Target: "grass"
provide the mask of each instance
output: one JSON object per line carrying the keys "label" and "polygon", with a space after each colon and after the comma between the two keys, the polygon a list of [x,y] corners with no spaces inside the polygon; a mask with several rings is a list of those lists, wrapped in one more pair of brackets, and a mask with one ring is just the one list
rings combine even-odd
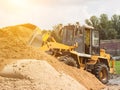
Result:
{"label": "grass", "polygon": [[120,74],[120,61],[115,61],[115,66],[116,74]]}

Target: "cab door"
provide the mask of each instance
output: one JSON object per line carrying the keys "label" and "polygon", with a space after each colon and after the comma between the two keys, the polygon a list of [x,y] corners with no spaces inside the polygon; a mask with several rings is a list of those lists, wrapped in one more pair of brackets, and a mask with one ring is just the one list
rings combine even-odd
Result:
{"label": "cab door", "polygon": [[99,35],[99,31],[93,30],[92,31],[92,38],[91,36],[92,41],[91,44],[92,42],[91,50],[91,54],[94,55],[99,55],[100,53],[100,42]]}
{"label": "cab door", "polygon": [[85,28],[84,31],[84,36],[85,48],[85,53],[87,54],[91,54],[91,29],[87,28]]}

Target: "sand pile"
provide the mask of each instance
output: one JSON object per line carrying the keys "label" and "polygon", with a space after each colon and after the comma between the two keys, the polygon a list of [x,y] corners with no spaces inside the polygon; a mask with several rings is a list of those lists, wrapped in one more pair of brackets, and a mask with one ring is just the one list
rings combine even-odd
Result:
{"label": "sand pile", "polygon": [[[8,27],[1,30],[0,31],[0,59],[1,57],[0,62],[1,65],[0,66],[1,70],[4,66],[12,61],[14,60],[12,59],[32,59],[45,60],[49,62],[57,71],[62,72],[63,72],[69,75],[75,79],[80,83],[86,87],[87,89],[92,90],[90,89],[94,90],[98,90],[104,87],[104,85],[100,82],[91,74],[87,72],[86,71],[71,67],[72,66],[65,65],[65,64],[60,62],[53,57],[50,56],[43,52],[38,49],[40,48],[34,48],[26,45],[27,42],[26,41],[30,38],[27,38],[31,36],[30,35],[33,31],[34,30],[27,27],[23,27],[23,25],[21,26],[15,26],[15,28],[13,27]],[[25,24],[28,26],[30,26],[30,24]],[[20,27],[22,28],[19,28]],[[16,33],[18,34],[15,34]]]}
{"label": "sand pile", "polygon": [[[33,89],[33,87],[27,87],[34,84],[34,89],[35,90],[88,90],[85,87],[80,84],[78,84],[80,83],[69,76],[63,73],[61,73],[57,72],[54,68],[45,61],[32,60],[28,60],[30,61],[23,59],[25,60],[22,60],[16,61],[8,65],[4,68],[0,74],[0,75],[9,77],[16,78],[20,78],[20,82],[18,79],[15,80],[14,84],[11,83],[13,83],[12,81],[8,81],[10,85],[9,86],[9,90],[14,88],[11,87],[16,87],[13,89],[18,89],[20,90],[19,88],[21,87],[21,90],[22,90],[24,89],[24,87],[23,82],[26,86],[26,90],[30,90]],[[7,85],[6,84],[5,85],[6,81],[2,80],[2,84],[4,84],[4,88],[0,83],[0,88],[3,89],[5,89]],[[17,87],[18,82],[19,81],[19,85]],[[23,86],[20,85],[22,84]]]}

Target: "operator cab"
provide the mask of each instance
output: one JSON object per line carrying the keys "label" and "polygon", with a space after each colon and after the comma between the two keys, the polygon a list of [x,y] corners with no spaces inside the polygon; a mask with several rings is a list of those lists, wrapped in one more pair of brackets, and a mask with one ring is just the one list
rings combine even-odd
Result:
{"label": "operator cab", "polygon": [[95,55],[99,55],[100,53],[100,42],[99,35],[99,31],[95,30],[93,27],[87,26],[83,26],[84,33],[84,37],[85,49],[85,53],[88,54]]}
{"label": "operator cab", "polygon": [[69,24],[69,25],[63,27],[63,34],[62,41],[64,44],[72,46],[73,45],[76,43],[78,44],[78,47],[74,50],[80,53],[83,53],[93,55],[99,55],[100,49],[100,43],[99,36],[99,32],[92,27],[90,26],[80,26],[78,22],[74,25]]}

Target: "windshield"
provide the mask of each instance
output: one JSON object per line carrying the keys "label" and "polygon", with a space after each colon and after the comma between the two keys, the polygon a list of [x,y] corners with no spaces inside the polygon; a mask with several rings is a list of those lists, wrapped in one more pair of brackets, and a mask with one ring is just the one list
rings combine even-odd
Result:
{"label": "windshield", "polygon": [[93,31],[92,34],[92,39],[93,37],[92,41],[93,39],[92,44],[94,46],[99,46],[99,32],[97,31]]}

